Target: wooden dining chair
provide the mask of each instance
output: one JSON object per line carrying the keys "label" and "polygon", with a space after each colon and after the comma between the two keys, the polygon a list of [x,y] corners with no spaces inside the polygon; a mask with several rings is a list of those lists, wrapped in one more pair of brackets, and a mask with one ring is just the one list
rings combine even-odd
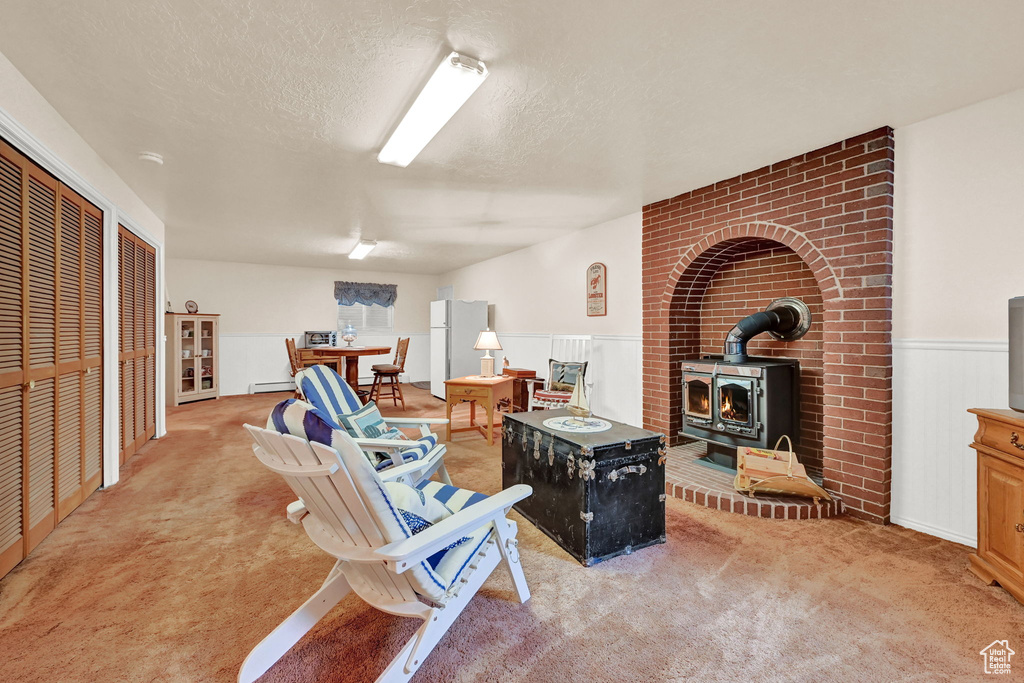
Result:
{"label": "wooden dining chair", "polygon": [[290,367],[290,374],[293,378],[303,367],[300,363],[297,347],[294,339],[288,338],[285,339]]}
{"label": "wooden dining chair", "polygon": [[[372,366],[374,378],[370,393],[370,399],[379,404],[381,398],[392,398],[395,407],[400,400],[405,411],[404,398],[400,382],[400,375],[404,370],[410,338],[401,339],[397,341],[395,358],[392,364],[380,364]],[[385,385],[388,389],[388,393],[381,393]]]}
{"label": "wooden dining chair", "polygon": [[316,355],[313,349],[297,348],[295,340],[291,338],[286,338],[286,346],[288,354],[290,367],[290,373],[293,378],[300,371],[304,369],[315,365],[322,364],[328,365],[337,372],[340,368],[338,362],[327,359],[323,359]]}

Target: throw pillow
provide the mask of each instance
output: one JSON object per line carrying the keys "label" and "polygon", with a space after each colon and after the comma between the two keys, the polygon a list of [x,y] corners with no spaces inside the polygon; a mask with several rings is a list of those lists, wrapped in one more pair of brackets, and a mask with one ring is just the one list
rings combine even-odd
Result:
{"label": "throw pillow", "polygon": [[[390,481],[383,483],[386,494],[392,504],[413,535],[420,533],[453,514],[447,506],[432,496],[426,494],[421,490],[414,488],[403,483]],[[443,548],[433,555],[427,561],[436,560],[430,566],[434,566],[446,552],[471,540],[469,536],[463,536]]]}
{"label": "throw pillow", "polygon": [[554,359],[549,359],[549,374],[550,380],[549,389],[557,391],[573,391],[578,376],[584,377],[588,363],[587,361],[558,361]]}
{"label": "throw pillow", "polygon": [[394,507],[398,509],[403,519],[413,534],[419,533],[432,525],[451,515],[450,511],[440,502],[421,491],[406,484],[398,482],[389,481],[382,483]]}
{"label": "throw pillow", "polygon": [[404,439],[408,441],[408,437],[395,427],[389,427],[380,413],[374,402],[370,401],[359,409],[351,413],[339,415],[338,419],[353,437],[360,438],[387,439]]}
{"label": "throw pillow", "polygon": [[279,433],[297,436],[311,442],[316,442],[333,447],[332,439],[333,431],[342,429],[330,417],[307,402],[292,398],[283,401],[276,405],[268,418],[266,427]]}

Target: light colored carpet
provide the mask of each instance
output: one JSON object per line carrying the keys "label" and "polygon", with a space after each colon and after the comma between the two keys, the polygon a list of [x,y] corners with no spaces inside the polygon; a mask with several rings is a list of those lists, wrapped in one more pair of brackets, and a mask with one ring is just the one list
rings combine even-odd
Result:
{"label": "light colored carpet", "polygon": [[[917,681],[983,679],[980,650],[995,639],[1009,639],[1011,648],[1024,653],[1024,608],[998,587],[986,587],[966,570],[968,548],[897,527],[882,528],[846,518],[807,522],[777,522],[716,512],[668,499],[668,542],[585,569],[519,516],[521,559],[534,596],[524,606],[515,601],[507,575],[499,568],[424,664],[417,681],[513,681],[754,680]],[[292,496],[283,482],[256,462],[240,424],[262,424],[279,395],[256,395],[186,405],[169,411],[169,435],[132,459],[122,470],[123,483],[94,495],[0,583],[0,680],[16,681],[231,681],[249,650],[317,588],[333,563],[283,516]],[[378,613],[350,595],[261,680],[269,681],[373,681],[419,623]],[[500,445],[488,447],[481,436],[458,433],[446,459],[455,483],[489,493],[500,489]],[[407,387],[408,414],[443,414],[443,403]]]}

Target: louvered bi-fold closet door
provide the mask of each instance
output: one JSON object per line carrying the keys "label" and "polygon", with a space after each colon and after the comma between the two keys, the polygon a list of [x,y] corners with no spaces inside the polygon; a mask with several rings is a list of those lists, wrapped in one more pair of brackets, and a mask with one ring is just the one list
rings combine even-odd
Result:
{"label": "louvered bi-fold closet door", "polygon": [[118,242],[119,264],[119,318],[120,328],[119,349],[121,428],[120,443],[121,447],[120,460],[122,464],[155,434],[155,402],[156,398],[155,375],[156,327],[155,249],[123,226],[119,226]]}
{"label": "louvered bi-fold closet door", "polygon": [[98,487],[102,476],[102,213],[4,142],[0,141],[0,388],[0,577],[18,563],[70,512]]}
{"label": "louvered bi-fold closet door", "polygon": [[23,371],[23,299],[25,282],[23,265],[22,202],[24,181],[20,157],[0,141],[0,577],[24,558],[23,513],[23,404],[25,375]]}
{"label": "louvered bi-fold closet door", "polygon": [[135,251],[134,241],[122,226],[119,231],[119,325],[120,335],[119,348],[121,428],[120,445],[120,463],[122,464],[135,452],[134,435],[135,420],[134,415],[135,399],[134,381],[135,315]]}
{"label": "louvered bi-fold closet door", "polygon": [[57,384],[57,450],[56,469],[58,521],[66,516],[99,486],[101,477],[101,420],[102,398],[100,375],[102,362],[101,316],[102,304],[102,215],[96,208],[62,185],[60,189],[59,271],[58,275],[59,347]]}
{"label": "louvered bi-fold closet door", "polygon": [[25,169],[27,225],[23,226],[23,239],[27,235],[27,303],[26,320],[28,329],[26,398],[23,412],[26,446],[24,487],[27,497],[25,553],[29,553],[56,525],[55,492],[56,421],[57,319],[57,259],[57,181],[32,165]]}

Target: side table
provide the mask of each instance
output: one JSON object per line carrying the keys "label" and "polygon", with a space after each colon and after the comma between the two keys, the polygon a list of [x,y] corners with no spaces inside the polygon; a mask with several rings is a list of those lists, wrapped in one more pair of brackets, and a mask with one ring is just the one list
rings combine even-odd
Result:
{"label": "side table", "polygon": [[[494,411],[500,406],[510,406],[512,398],[512,378],[498,375],[490,377],[468,376],[446,380],[446,411],[448,420],[446,440],[450,440],[453,432],[474,430],[482,433],[487,439],[489,445],[493,445]],[[470,426],[456,429],[451,428],[452,407],[463,402],[470,402]],[[487,414],[487,428],[476,424],[476,402],[481,403]]]}

